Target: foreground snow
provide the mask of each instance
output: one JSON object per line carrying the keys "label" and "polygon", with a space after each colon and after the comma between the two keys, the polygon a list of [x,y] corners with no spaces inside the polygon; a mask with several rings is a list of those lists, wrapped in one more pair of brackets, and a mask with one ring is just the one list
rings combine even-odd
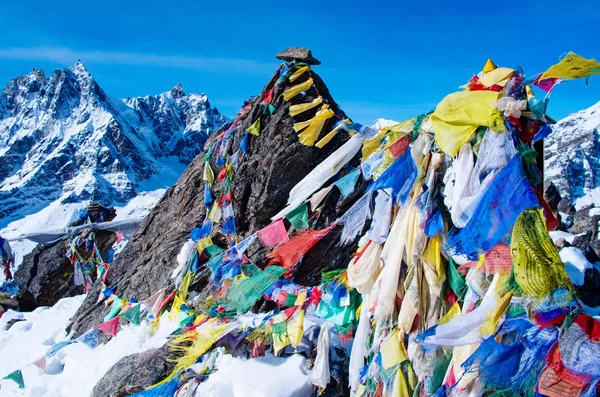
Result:
{"label": "foreground snow", "polygon": [[[150,322],[144,321],[140,326],[130,325],[121,327],[117,336],[104,345],[98,345],[94,350],[82,343],[76,343],[66,346],[51,357],[46,357],[47,365],[44,372],[31,364],[46,354],[53,345],[69,339],[65,331],[70,319],[86,297],[82,295],[76,297],[62,299],[52,308],[39,308],[30,313],[6,312],[0,321],[0,378],[17,369],[22,369],[25,385],[25,389],[18,389],[14,382],[6,380],[0,381],[2,395],[39,397],[43,396],[80,397],[89,395],[95,385],[112,366],[123,357],[162,346],[168,341],[167,336],[178,328],[177,323],[171,322],[166,315],[162,317],[157,333],[151,337],[148,333]],[[5,330],[6,323],[12,319],[25,319],[14,324],[9,330]]]}
{"label": "foreground snow", "polygon": [[307,397],[312,395],[314,389],[308,378],[309,370],[306,369],[306,359],[300,355],[295,355],[285,358],[280,358],[269,355],[264,357],[246,360],[226,354],[217,363],[217,371],[210,375],[207,381],[201,384],[196,391],[195,397],[271,397],[275,396],[282,397]]}

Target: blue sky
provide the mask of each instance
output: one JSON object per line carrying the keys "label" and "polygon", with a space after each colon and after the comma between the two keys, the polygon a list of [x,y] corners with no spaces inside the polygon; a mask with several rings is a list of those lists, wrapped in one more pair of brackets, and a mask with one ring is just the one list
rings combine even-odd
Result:
{"label": "blue sky", "polygon": [[[290,46],[307,46],[323,63],[315,69],[323,77],[334,98],[354,121],[369,123],[379,117],[401,121],[432,109],[445,95],[454,91],[480,70],[489,56],[500,66],[522,67],[529,76],[543,71],[569,51],[600,60],[600,9],[595,1],[452,1],[385,2],[377,1],[198,1],[119,1],[85,2],[68,0],[59,2],[6,0],[0,3],[0,85],[6,84],[10,78],[26,73],[33,67],[43,68],[47,73],[81,59],[102,87],[110,96],[121,97],[155,94],[166,91],[179,82],[187,92],[204,92],[223,113],[233,116],[247,96],[259,93],[277,66],[276,53]],[[587,85],[582,81],[565,82],[554,90],[547,113],[557,119],[600,101],[600,77],[595,77]]]}

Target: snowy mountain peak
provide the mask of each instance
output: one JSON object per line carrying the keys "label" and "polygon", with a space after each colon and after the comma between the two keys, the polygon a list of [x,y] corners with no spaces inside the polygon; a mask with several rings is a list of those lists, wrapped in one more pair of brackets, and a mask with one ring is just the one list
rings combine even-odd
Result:
{"label": "snowy mountain peak", "polygon": [[12,79],[0,94],[0,226],[8,221],[36,211],[54,201],[67,202],[94,200],[108,205],[112,202],[123,202],[135,196],[140,185],[153,175],[162,175],[158,180],[163,188],[174,182],[182,168],[201,152],[208,135],[227,121],[217,110],[211,107],[205,95],[187,95],[180,84],[164,94],[120,100],[109,98],[80,60],[70,67],[56,70],[47,79],[43,70],[34,69],[28,74]]}
{"label": "snowy mountain peak", "polygon": [[185,91],[184,90],[180,83],[177,83],[169,92],[172,98],[177,99],[181,98],[186,97]]}
{"label": "snowy mountain peak", "polygon": [[589,108],[570,115],[559,121],[553,128],[553,132],[545,141],[546,179],[553,182],[559,189],[561,196],[573,201],[585,195],[595,188],[600,186],[600,101]]}

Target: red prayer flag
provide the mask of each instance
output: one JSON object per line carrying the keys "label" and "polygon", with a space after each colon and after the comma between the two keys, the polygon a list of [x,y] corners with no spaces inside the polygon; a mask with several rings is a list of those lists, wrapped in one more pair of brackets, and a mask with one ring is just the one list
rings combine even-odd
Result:
{"label": "red prayer flag", "polygon": [[117,316],[110,320],[99,325],[98,329],[104,332],[113,336],[113,337],[117,335],[117,333],[119,322],[119,317]]}
{"label": "red prayer flag", "polygon": [[410,142],[410,136],[408,135],[404,135],[393,143],[393,144],[389,146],[389,149],[392,154],[395,158],[399,158],[400,157],[408,150]]}
{"label": "red prayer flag", "polygon": [[330,230],[337,225],[334,224],[325,229],[319,230],[313,230],[309,229],[283,244],[265,256],[269,261],[268,265],[279,264],[289,271],[283,276],[287,278],[292,275],[289,270],[296,265],[301,258],[320,240],[327,235]]}
{"label": "red prayer flag", "polygon": [[289,240],[288,234],[282,219],[279,219],[262,229],[256,232],[263,244],[267,248],[271,248],[277,245],[285,242]]}
{"label": "red prayer flag", "polygon": [[271,104],[273,98],[273,94],[274,88],[271,88],[271,89],[264,93],[262,97],[262,101],[266,104]]}

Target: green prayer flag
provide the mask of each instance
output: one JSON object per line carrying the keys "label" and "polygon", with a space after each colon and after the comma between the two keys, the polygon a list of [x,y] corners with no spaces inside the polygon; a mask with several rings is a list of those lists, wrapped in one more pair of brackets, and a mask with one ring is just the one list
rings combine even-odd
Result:
{"label": "green prayer flag", "polygon": [[16,370],[4,377],[3,379],[15,381],[20,389],[24,388],[24,382],[21,370]]}
{"label": "green prayer flag", "polygon": [[304,203],[299,206],[291,211],[286,215],[286,218],[292,225],[298,231],[309,227],[308,220],[308,208],[307,203]]}
{"label": "green prayer flag", "polygon": [[269,104],[265,106],[263,110],[263,115],[268,115],[272,116],[275,113],[276,109],[273,105]]}
{"label": "green prayer flag", "polygon": [[460,300],[464,299],[464,297],[467,291],[467,286],[465,281],[465,277],[458,272],[451,258],[448,265],[449,270],[448,273],[448,280],[451,288]]}
{"label": "green prayer flag", "polygon": [[290,307],[295,306],[295,303],[298,297],[298,295],[296,294],[289,293],[286,298],[286,300],[284,306],[286,307]]}
{"label": "green prayer flag", "polygon": [[136,304],[121,314],[120,317],[122,317],[126,319],[130,322],[138,326],[141,322],[140,315],[141,317],[141,304]]}

